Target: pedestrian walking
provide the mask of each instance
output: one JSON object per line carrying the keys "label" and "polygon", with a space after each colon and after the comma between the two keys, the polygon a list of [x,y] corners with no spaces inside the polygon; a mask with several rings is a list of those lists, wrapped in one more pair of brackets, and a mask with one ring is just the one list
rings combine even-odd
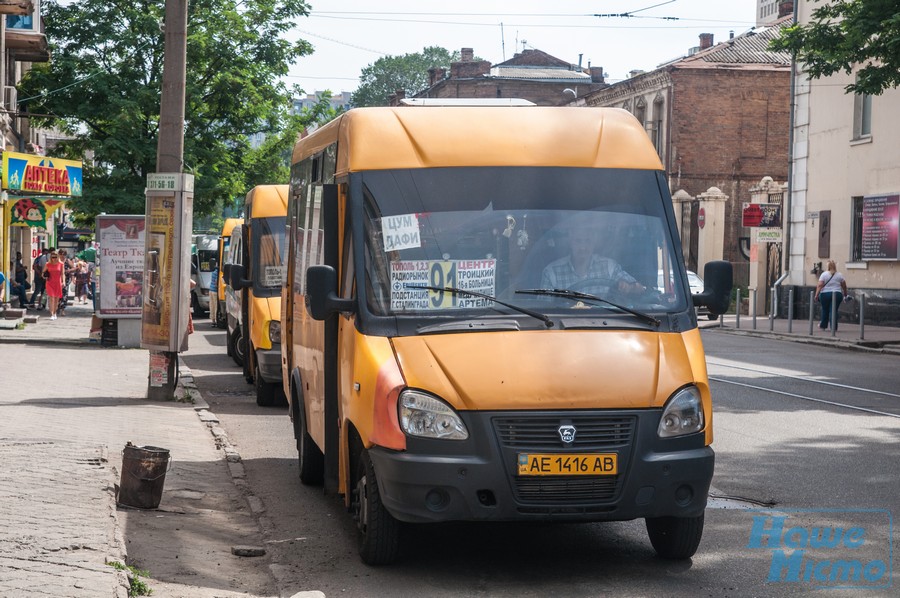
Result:
{"label": "pedestrian walking", "polygon": [[821,303],[822,311],[819,327],[824,330],[829,328],[829,323],[836,332],[838,327],[837,314],[834,322],[830,322],[832,307],[836,313],[847,292],[847,285],[844,276],[837,270],[835,260],[828,260],[826,272],[821,273],[815,293],[815,299]]}
{"label": "pedestrian walking", "polygon": [[63,279],[62,293],[58,308],[58,316],[65,316],[65,310],[68,306],[70,289],[74,278],[75,270],[74,262],[65,249],[58,250],[59,260],[63,267],[64,278]]}
{"label": "pedestrian walking", "polygon": [[74,277],[75,291],[75,303],[87,304],[88,300],[90,273],[85,262],[78,260],[76,262]]}
{"label": "pedestrian walking", "polygon": [[219,275],[217,258],[213,257],[210,260],[211,275],[209,287],[209,319],[210,317],[212,327],[217,327],[218,311],[219,307],[218,302],[218,281]]}
{"label": "pedestrian walking", "polygon": [[64,283],[65,269],[59,258],[59,255],[55,250],[49,254],[49,260],[42,273],[43,278],[46,286],[46,293],[48,300],[48,305],[51,315],[51,320],[56,320],[60,301],[64,291],[63,287]]}
{"label": "pedestrian walking", "polygon": [[34,274],[33,277],[33,291],[30,300],[32,307],[36,309],[42,309],[42,305],[45,295],[45,281],[43,277],[43,271],[49,259],[50,248],[44,247],[40,256],[36,258],[32,266]]}

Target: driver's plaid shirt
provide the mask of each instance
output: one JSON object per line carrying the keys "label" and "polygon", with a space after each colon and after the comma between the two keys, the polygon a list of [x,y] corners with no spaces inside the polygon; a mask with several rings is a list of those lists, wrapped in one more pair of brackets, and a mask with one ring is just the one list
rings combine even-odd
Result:
{"label": "driver's plaid shirt", "polygon": [[565,257],[550,263],[543,269],[541,284],[542,289],[567,289],[579,282],[594,279],[606,279],[613,282],[624,281],[630,284],[638,282],[630,275],[614,260],[593,255],[586,276],[580,276],[576,273],[569,257]]}

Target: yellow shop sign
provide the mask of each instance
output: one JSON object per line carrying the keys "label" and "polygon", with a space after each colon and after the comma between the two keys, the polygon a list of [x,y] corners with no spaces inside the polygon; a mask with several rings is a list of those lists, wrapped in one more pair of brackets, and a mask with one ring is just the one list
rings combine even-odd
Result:
{"label": "yellow shop sign", "polygon": [[3,152],[2,188],[11,191],[19,191],[39,195],[51,195],[82,196],[82,162],[13,152]]}

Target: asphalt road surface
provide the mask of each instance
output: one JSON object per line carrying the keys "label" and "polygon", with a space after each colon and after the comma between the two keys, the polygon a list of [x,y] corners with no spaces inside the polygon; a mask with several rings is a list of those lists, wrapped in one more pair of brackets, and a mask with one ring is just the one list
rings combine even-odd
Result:
{"label": "asphalt road surface", "polygon": [[782,596],[813,594],[817,596],[891,596],[891,515],[900,508],[897,480],[900,472],[900,374],[896,357],[741,336],[713,330],[703,332],[714,402],[716,469],[703,539],[696,557],[679,563],[658,558],[648,541],[643,521],[568,525],[480,524],[414,525],[405,528],[399,563],[384,567],[366,567],[357,557],[355,524],[338,497],[299,483],[292,428],[285,409],[256,407],[254,390],[225,351],[225,333],[200,320],[185,358],[203,395],[242,456],[251,488],[266,509],[260,523],[282,596],[305,590],[320,590],[328,596],[643,596]]}

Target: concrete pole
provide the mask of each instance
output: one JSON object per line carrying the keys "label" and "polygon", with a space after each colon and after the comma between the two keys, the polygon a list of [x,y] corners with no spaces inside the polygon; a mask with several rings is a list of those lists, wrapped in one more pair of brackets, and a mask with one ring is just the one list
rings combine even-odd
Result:
{"label": "concrete pole", "polygon": [[[184,140],[183,136],[185,105],[186,53],[187,21],[187,0],[165,0],[165,29],[163,74],[161,95],[160,119],[157,156],[157,172],[182,172]],[[148,376],[148,400],[173,400],[176,386],[177,364],[177,352],[162,352],[167,362],[167,372],[166,383],[161,386],[152,386]],[[175,251],[175,259],[180,259],[181,251]],[[150,352],[150,364],[154,361],[154,351]],[[170,281],[171,286],[179,281]]]}

